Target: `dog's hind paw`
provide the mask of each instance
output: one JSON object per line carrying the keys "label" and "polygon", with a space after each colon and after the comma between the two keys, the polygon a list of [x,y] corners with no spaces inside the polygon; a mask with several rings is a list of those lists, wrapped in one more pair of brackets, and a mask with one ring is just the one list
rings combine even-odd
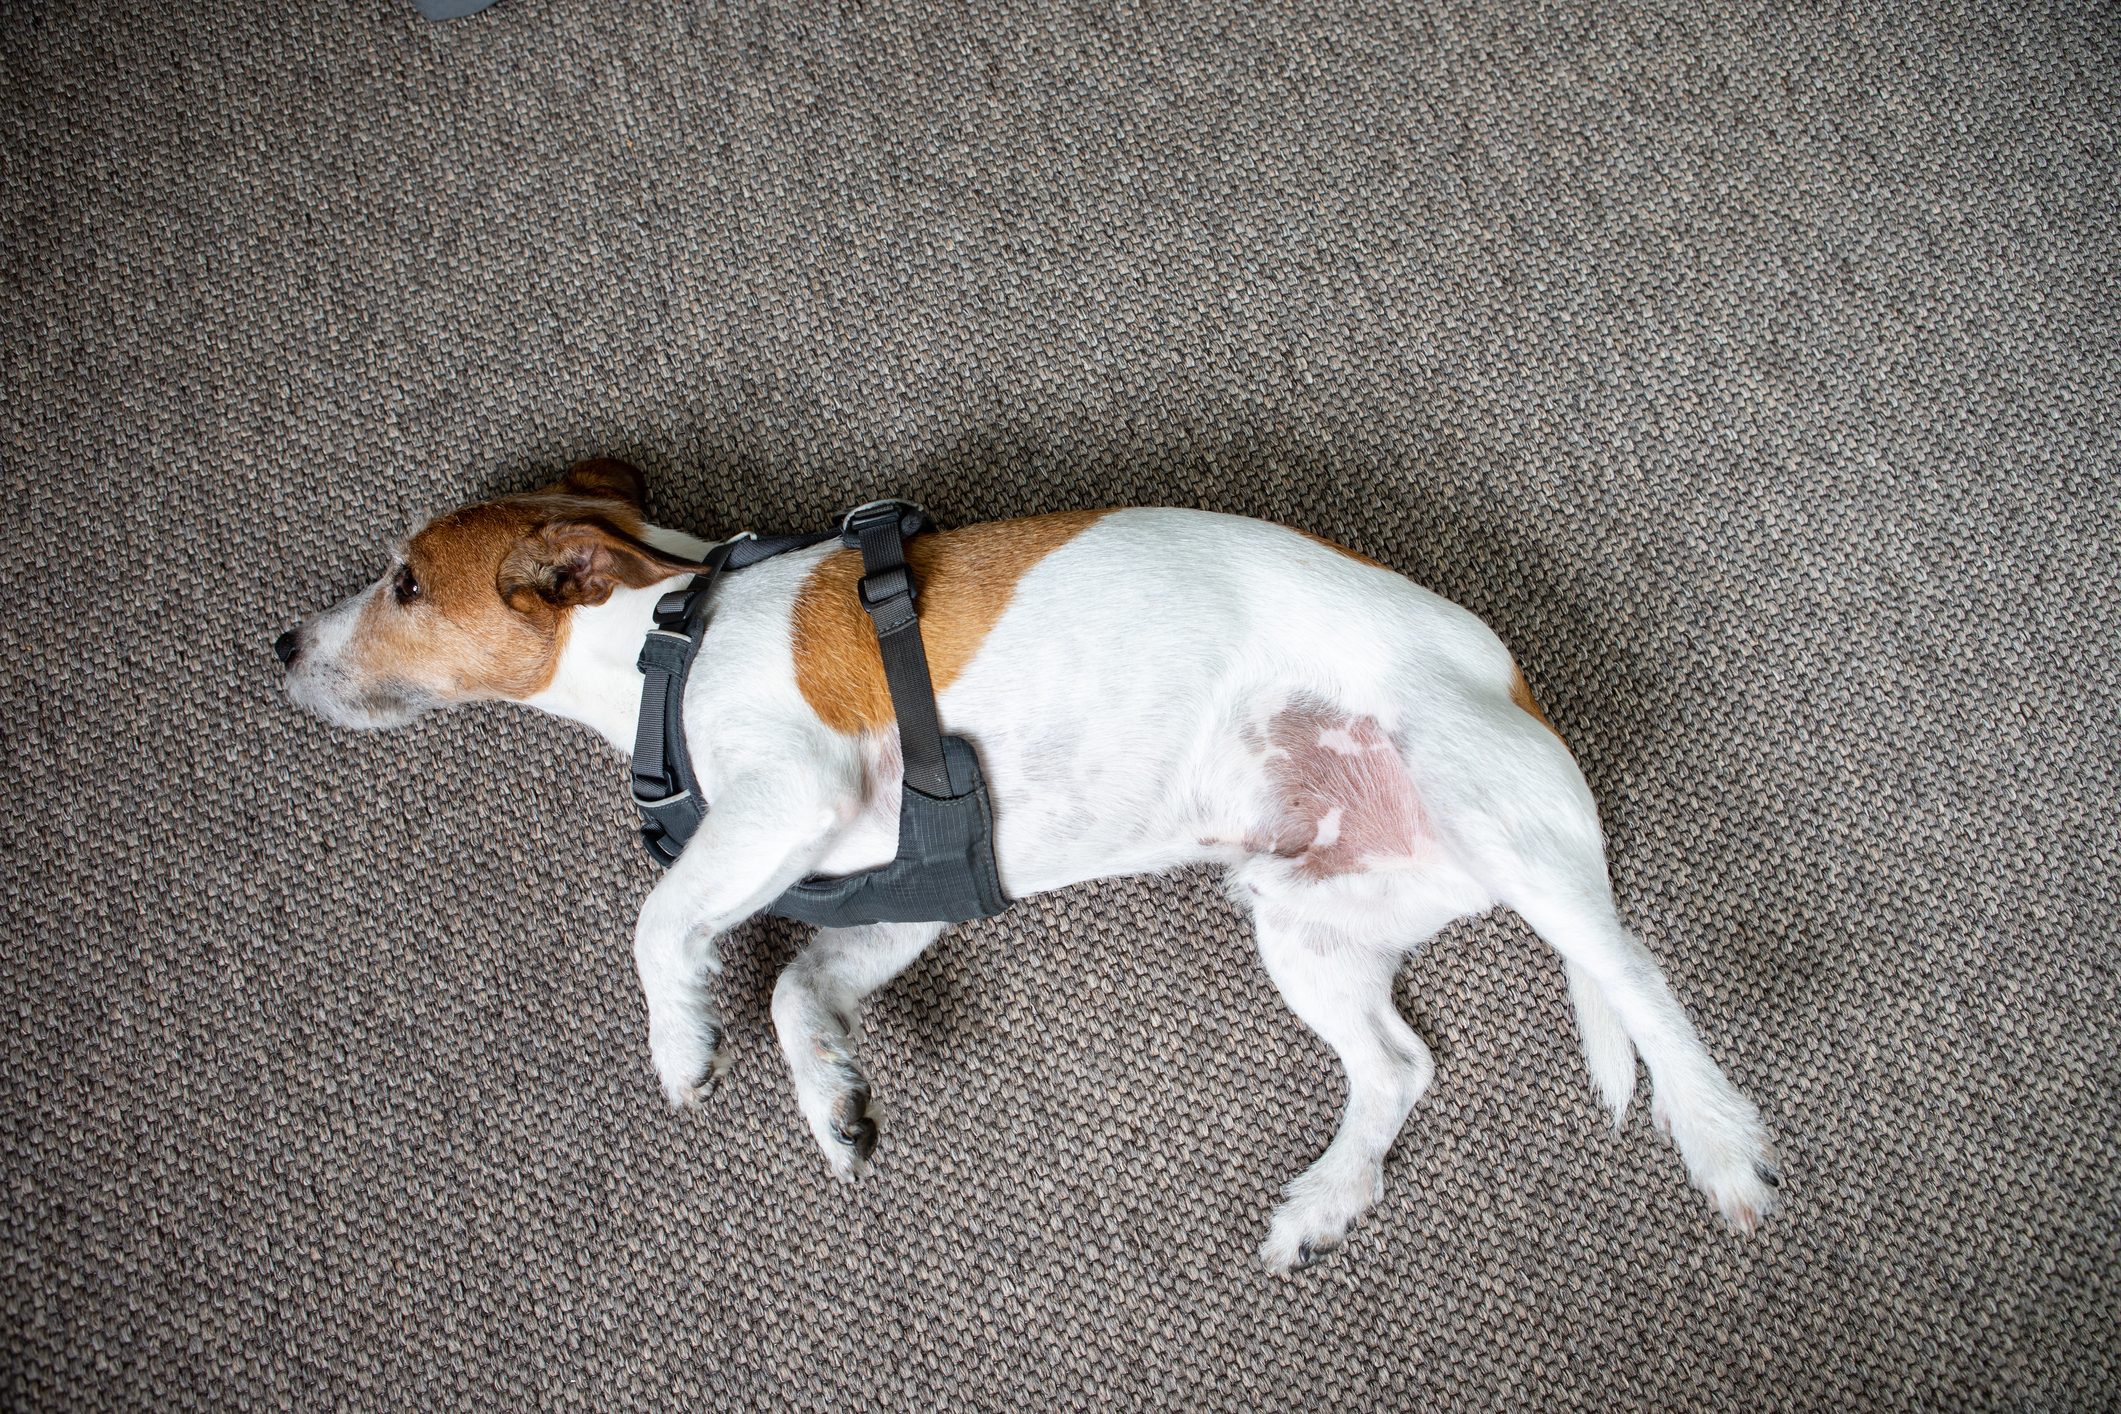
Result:
{"label": "dog's hind paw", "polygon": [[1694,1185],[1707,1196],[1732,1230],[1751,1236],[1779,1202],[1781,1178],[1766,1131],[1754,1105],[1733,1093],[1717,1105],[1700,1107],[1691,1112],[1674,1109],[1669,1113],[1672,1138],[1680,1150]]}
{"label": "dog's hind paw", "polygon": [[1261,1262],[1272,1271],[1286,1274],[1312,1266],[1343,1245],[1348,1229],[1383,1196],[1381,1173],[1373,1166],[1343,1171],[1340,1166],[1323,1160],[1290,1185],[1286,1199],[1273,1213],[1268,1236],[1258,1251]]}
{"label": "dog's hind paw", "polygon": [[1780,1172],[1770,1163],[1761,1161],[1711,1180],[1708,1193],[1728,1225],[1739,1233],[1750,1236],[1756,1232],[1760,1223],[1777,1205],[1781,1180]]}

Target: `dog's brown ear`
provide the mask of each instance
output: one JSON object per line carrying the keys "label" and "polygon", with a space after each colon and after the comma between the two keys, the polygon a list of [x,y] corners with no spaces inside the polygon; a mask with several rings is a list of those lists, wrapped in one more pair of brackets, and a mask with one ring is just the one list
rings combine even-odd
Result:
{"label": "dog's brown ear", "polygon": [[577,462],[552,489],[575,495],[618,500],[637,510],[645,504],[645,476],[640,470],[625,462],[610,457]]}
{"label": "dog's brown ear", "polygon": [[617,587],[641,588],[692,568],[691,562],[667,556],[614,525],[594,518],[551,522],[531,530],[502,560],[498,585],[504,601],[525,612],[542,605],[564,608],[605,603]]}

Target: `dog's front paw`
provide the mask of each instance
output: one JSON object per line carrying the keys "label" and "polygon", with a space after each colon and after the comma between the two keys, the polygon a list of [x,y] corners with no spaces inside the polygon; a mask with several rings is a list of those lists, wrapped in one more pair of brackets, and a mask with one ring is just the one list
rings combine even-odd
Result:
{"label": "dog's front paw", "polygon": [[865,1174],[878,1143],[879,1131],[872,1096],[866,1081],[858,1079],[834,1104],[831,1113],[832,1142],[826,1147],[826,1156],[836,1175],[849,1182]]}
{"label": "dog's front paw", "polygon": [[723,1046],[723,1030],[716,1020],[686,1019],[650,1025],[651,1057],[665,1096],[672,1107],[681,1110],[698,1106],[728,1067],[731,1059]]}
{"label": "dog's front paw", "polygon": [[799,1101],[815,1139],[836,1177],[851,1182],[866,1173],[878,1143],[877,1110],[869,1084],[844,1044],[834,1038],[819,1038],[812,1042],[814,1064],[798,1079]]}

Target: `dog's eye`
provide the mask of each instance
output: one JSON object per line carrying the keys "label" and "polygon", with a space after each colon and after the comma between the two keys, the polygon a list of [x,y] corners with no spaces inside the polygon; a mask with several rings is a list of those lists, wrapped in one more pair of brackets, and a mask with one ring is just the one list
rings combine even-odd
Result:
{"label": "dog's eye", "polygon": [[392,588],[396,602],[401,605],[409,605],[421,596],[422,589],[416,577],[408,566],[401,566],[394,577]]}

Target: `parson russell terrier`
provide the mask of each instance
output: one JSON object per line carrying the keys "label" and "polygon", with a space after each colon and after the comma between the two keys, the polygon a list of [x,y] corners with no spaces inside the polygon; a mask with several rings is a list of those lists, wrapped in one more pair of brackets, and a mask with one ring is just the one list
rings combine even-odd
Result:
{"label": "parson russell terrier", "polygon": [[[1450,921],[1506,903],[1561,955],[1590,1075],[1617,1125],[1631,1102],[1639,1050],[1656,1090],[1653,1114],[1726,1221],[1748,1232],[1772,1205],[1778,1181],[1757,1110],[1717,1068],[1649,952],[1616,918],[1595,805],[1577,766],[1499,639],[1475,616],[1352,552],[1275,524],[1177,508],[1053,514],[924,535],[908,545],[943,727],[976,743],[991,790],[1000,881],[1013,898],[1089,880],[1213,863],[1253,920],[1264,965],[1295,1013],[1339,1054],[1349,1093],[1337,1134],[1276,1208],[1260,1257],[1282,1271],[1326,1253],[1381,1195],[1382,1159],[1434,1073],[1430,1050],[1394,1009],[1392,979],[1407,954]],[[859,556],[828,543],[724,577],[685,704],[686,739],[711,808],[694,839],[641,906],[634,942],[653,1065],[673,1106],[695,1105],[723,1067],[721,1021],[707,991],[720,939],[804,876],[865,870],[894,856],[899,790],[896,731],[875,637],[855,594]],[[457,510],[411,535],[379,581],[279,641],[293,701],[344,727],[394,727],[435,706],[509,699],[584,723],[630,753],[643,685],[636,663],[655,603],[708,544],[644,524],[641,473],[612,460],[583,463],[554,485]],[[854,1049],[861,1003],[935,941],[940,923],[821,930],[777,981],[771,1010],[804,1117],[835,1174],[855,1177],[876,1141]]]}

